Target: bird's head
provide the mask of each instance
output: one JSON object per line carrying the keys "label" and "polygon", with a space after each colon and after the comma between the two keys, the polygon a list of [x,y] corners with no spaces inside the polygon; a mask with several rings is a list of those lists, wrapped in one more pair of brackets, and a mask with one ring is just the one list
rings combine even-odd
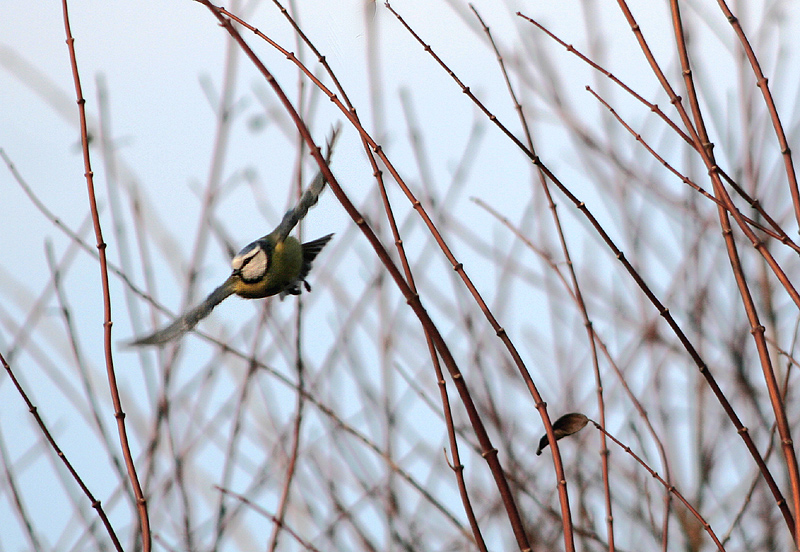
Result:
{"label": "bird's head", "polygon": [[265,245],[260,240],[252,243],[245,247],[233,258],[231,263],[234,274],[238,274],[245,283],[254,283],[263,279],[269,267],[270,261],[270,253],[265,249]]}

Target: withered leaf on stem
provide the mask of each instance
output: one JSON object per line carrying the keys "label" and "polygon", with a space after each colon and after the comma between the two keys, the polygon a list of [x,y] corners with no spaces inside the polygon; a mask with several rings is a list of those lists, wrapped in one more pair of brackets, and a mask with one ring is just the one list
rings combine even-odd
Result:
{"label": "withered leaf on stem", "polygon": [[[554,434],[557,441],[565,437],[571,435],[579,431],[586,426],[589,420],[586,416],[580,413],[574,412],[563,415],[553,423]],[[546,434],[540,439],[536,454],[541,456],[542,450],[550,443]]]}

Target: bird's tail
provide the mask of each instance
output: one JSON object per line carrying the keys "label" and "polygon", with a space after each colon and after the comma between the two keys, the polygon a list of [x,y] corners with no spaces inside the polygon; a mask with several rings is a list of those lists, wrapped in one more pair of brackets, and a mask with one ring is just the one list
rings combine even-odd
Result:
{"label": "bird's tail", "polygon": [[316,239],[302,244],[302,267],[296,279],[280,293],[281,300],[288,295],[299,295],[301,291],[300,285],[303,284],[308,291],[310,291],[310,286],[305,279],[310,271],[312,266],[312,262],[322,249],[330,240],[333,236],[332,233]]}

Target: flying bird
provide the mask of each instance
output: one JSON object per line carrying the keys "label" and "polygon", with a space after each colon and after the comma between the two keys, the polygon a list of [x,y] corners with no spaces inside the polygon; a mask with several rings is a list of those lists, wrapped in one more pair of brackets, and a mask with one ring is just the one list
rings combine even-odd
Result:
{"label": "flying bird", "polygon": [[[233,294],[249,299],[263,298],[278,294],[282,300],[287,295],[300,295],[302,284],[308,292],[312,289],[306,280],[314,259],[333,236],[329,234],[315,240],[301,244],[299,240],[289,234],[297,224],[317,202],[326,182],[320,171],[294,208],[287,211],[280,223],[273,231],[244,247],[231,261],[232,273],[223,284],[218,287],[199,305],[185,313],[166,327],[152,334],[129,342],[130,346],[160,345],[178,338],[193,328],[199,321],[208,316],[217,305]],[[327,144],[325,159],[330,164],[331,155],[340,127],[336,126],[333,130]]]}

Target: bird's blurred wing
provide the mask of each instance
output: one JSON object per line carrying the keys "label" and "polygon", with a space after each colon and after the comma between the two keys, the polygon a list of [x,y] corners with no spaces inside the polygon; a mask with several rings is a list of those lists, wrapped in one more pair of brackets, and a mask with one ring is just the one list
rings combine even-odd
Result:
{"label": "bird's blurred wing", "polygon": [[[298,203],[294,208],[287,211],[278,227],[273,231],[277,243],[283,242],[297,224],[307,213],[309,209],[317,203],[319,196],[324,188],[326,182],[320,170],[301,197]],[[340,125],[336,125],[332,130],[326,145],[325,160],[328,165],[330,162],[334,146],[340,130]]]}
{"label": "bird's blurred wing", "polygon": [[166,327],[148,336],[129,342],[127,346],[139,346],[160,345],[168,342],[181,336],[192,329],[198,322],[210,314],[216,306],[233,293],[233,275],[223,284],[215,289],[201,304],[185,313],[180,317]]}

